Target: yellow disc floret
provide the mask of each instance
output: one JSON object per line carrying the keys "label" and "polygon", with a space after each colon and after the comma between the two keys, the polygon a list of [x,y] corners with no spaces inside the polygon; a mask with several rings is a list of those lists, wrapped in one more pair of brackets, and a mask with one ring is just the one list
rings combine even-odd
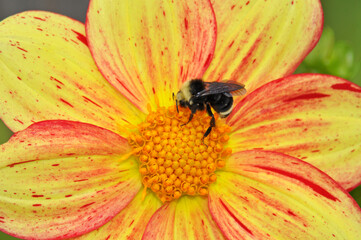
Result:
{"label": "yellow disc floret", "polygon": [[203,196],[208,194],[208,185],[216,181],[216,177],[215,170],[225,167],[225,160],[231,153],[231,149],[223,146],[228,142],[229,138],[230,127],[220,120],[216,120],[216,127],[213,128],[211,133],[203,140],[204,134],[209,126],[211,118],[207,113],[198,111],[194,116],[192,120],[188,123],[190,112],[188,108],[180,108],[178,113],[175,107],[166,108],[159,108],[156,112],[152,112],[147,116],[146,121],[138,125],[138,133],[132,133],[129,137],[129,142],[132,147],[140,150],[136,152],[139,156],[139,171],[142,176],[142,182],[145,187],[150,189],[164,202],[179,198],[183,195],[199,195]]}

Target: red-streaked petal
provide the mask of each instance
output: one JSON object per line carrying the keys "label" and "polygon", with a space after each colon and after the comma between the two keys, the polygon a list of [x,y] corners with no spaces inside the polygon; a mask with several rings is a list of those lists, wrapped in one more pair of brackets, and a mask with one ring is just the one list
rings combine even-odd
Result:
{"label": "red-streaked petal", "polygon": [[209,186],[209,207],[214,219],[224,234],[229,239],[340,239],[357,240],[361,234],[361,210],[354,200],[343,188],[327,175],[311,165],[298,159],[283,154],[261,151],[246,151],[233,154],[227,163],[224,171],[219,171],[217,182]]}
{"label": "red-streaked petal", "polygon": [[96,230],[82,236],[74,238],[78,240],[103,239],[109,240],[128,239],[141,239],[149,220],[157,209],[161,206],[160,200],[153,194],[148,194],[143,201],[142,196],[142,189],[126,208],[125,208],[116,216],[110,221],[101,227]]}
{"label": "red-streaked petal", "polygon": [[208,208],[207,198],[185,196],[180,198],[162,206],[153,216],[150,220],[143,236],[142,240],[151,239],[177,239],[182,240],[187,239],[204,240],[202,239],[217,240],[225,239],[224,238],[213,220]]}
{"label": "red-streaked petal", "polygon": [[249,92],[270,81],[291,74],[302,60],[311,50],[316,44],[321,35],[323,22],[323,15],[321,5],[318,0],[274,0],[270,1],[260,0],[213,0],[212,3],[216,16],[217,22],[217,43],[214,58],[204,77],[208,81],[217,81],[225,79],[229,79],[244,83]]}
{"label": "red-streaked petal", "polygon": [[88,124],[68,121],[43,121],[35,124],[24,130],[13,135],[9,142],[1,146],[0,157],[0,230],[17,237],[29,239],[56,239],[67,238],[80,235],[95,229],[107,222],[128,204],[142,187],[136,160],[132,159],[125,160],[129,149],[127,140],[108,130]]}
{"label": "red-streaked petal", "polygon": [[277,80],[267,84],[251,93],[236,106],[228,120],[229,124],[233,126],[233,132],[229,143],[232,148],[243,150],[258,148],[280,152],[296,157],[308,162],[324,171],[347,189],[351,189],[357,186],[361,180],[361,87],[346,80],[331,76],[315,74],[300,74]]}
{"label": "red-streaked petal", "polygon": [[134,0],[112,1],[92,0],[88,10],[86,26],[88,43],[94,58],[100,70],[108,81],[134,104],[140,108],[146,111],[147,102],[156,107],[157,103],[154,94],[162,105],[168,106],[172,101],[172,92],[178,91],[182,82],[194,78],[202,77],[212,58],[215,45],[216,29],[216,24],[213,10],[209,1],[205,0],[174,1],[156,0]]}
{"label": "red-streaked petal", "polygon": [[84,24],[64,16],[48,12],[30,11],[11,16],[0,23],[0,117],[12,131],[18,131],[23,129],[35,122],[46,120],[61,119],[86,122],[106,128],[115,132],[120,133],[118,126],[129,122],[137,124],[143,114],[138,110],[105,80],[97,68],[87,46]]}

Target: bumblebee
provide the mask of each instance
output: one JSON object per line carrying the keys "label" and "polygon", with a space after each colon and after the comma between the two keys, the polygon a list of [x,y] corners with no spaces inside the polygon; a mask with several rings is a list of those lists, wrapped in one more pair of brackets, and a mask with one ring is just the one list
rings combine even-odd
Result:
{"label": "bumblebee", "polygon": [[184,83],[181,88],[178,92],[176,96],[176,100],[177,112],[178,110],[178,105],[181,107],[187,107],[192,111],[187,122],[181,126],[188,124],[192,120],[193,116],[197,111],[201,111],[206,110],[209,116],[211,116],[210,126],[204,134],[203,139],[207,137],[210,133],[213,127],[215,127],[215,119],[211,109],[212,108],[219,114],[221,118],[227,117],[231,112],[233,108],[233,95],[242,95],[246,94],[245,85],[235,82],[231,81],[217,82],[205,82],[201,79],[193,79]]}

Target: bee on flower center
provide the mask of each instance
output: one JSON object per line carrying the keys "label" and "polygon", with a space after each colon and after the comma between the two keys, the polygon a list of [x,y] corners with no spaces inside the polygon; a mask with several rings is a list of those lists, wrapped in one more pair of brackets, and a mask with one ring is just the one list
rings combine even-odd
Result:
{"label": "bee on flower center", "polygon": [[193,116],[197,111],[201,111],[206,110],[208,114],[211,118],[210,125],[204,134],[203,139],[207,137],[210,133],[213,127],[215,127],[215,119],[213,114],[212,109],[218,113],[222,119],[223,118],[227,117],[231,112],[233,108],[233,96],[242,95],[246,94],[245,85],[233,81],[215,82],[205,82],[201,79],[193,79],[184,83],[181,88],[178,92],[176,96],[176,100],[177,112],[178,110],[178,105],[185,108],[189,108],[191,112],[187,123],[183,124],[184,125],[188,124],[192,120]]}

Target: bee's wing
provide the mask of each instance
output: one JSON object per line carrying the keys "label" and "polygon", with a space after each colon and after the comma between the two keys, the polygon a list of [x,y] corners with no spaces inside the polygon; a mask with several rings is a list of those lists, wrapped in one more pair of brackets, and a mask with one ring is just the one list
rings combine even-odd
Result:
{"label": "bee's wing", "polygon": [[241,96],[246,94],[247,92],[245,88],[240,88],[242,89],[236,90],[230,93],[234,96]]}
{"label": "bee's wing", "polygon": [[243,95],[247,93],[246,92],[245,85],[232,81],[229,81],[225,82],[204,82],[205,86],[205,89],[199,92],[194,96],[197,97],[202,97],[210,95],[228,92],[235,96]]}

